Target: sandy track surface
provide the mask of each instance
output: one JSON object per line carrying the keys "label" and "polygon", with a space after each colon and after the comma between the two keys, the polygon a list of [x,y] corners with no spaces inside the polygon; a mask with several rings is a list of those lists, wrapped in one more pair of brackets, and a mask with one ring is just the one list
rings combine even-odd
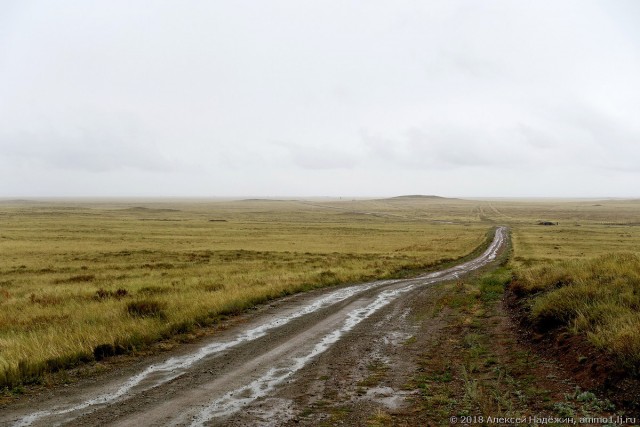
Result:
{"label": "sandy track surface", "polygon": [[[506,243],[507,235],[505,227],[496,229],[494,240],[480,257],[448,269],[408,279],[379,281],[297,295],[280,301],[248,318],[246,322],[230,328],[203,343],[183,347],[170,356],[166,354],[152,358],[145,366],[134,366],[108,378],[99,378],[92,384],[73,386],[35,402],[28,402],[7,410],[0,417],[0,424],[18,426],[80,425],[84,426],[111,425],[115,426],[168,425],[190,426],[209,425],[278,425],[297,422],[301,409],[294,400],[302,398],[308,404],[322,391],[314,389],[318,376],[333,366],[348,367],[345,372],[367,371],[363,364],[375,363],[377,351],[382,346],[396,356],[395,364],[400,367],[404,362],[394,349],[411,335],[411,322],[406,321],[412,302],[434,283],[457,279],[492,262]],[[364,408],[367,401],[383,402],[388,406],[402,405],[405,392],[388,387],[380,390],[373,389],[358,398]],[[349,387],[363,379],[346,372],[332,387]]]}

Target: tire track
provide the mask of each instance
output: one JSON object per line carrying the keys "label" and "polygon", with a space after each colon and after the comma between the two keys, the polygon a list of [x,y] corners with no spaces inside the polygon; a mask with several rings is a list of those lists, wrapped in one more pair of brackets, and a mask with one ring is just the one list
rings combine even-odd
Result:
{"label": "tire track", "polygon": [[0,419],[14,426],[45,425],[103,425],[107,422],[111,425],[202,425],[219,422],[240,409],[269,394],[280,384],[293,379],[295,374],[355,328],[364,320],[411,290],[437,282],[456,279],[493,261],[506,242],[506,228],[498,227],[491,244],[480,257],[447,269],[404,280],[384,280],[346,287],[317,296],[294,299],[290,305],[257,317],[252,323],[213,340],[190,353],[169,358],[163,362],[150,365],[138,373],[115,383],[105,384],[103,391],[87,395],[85,390],[79,390],[71,395],[40,403],[24,413],[16,413]]}

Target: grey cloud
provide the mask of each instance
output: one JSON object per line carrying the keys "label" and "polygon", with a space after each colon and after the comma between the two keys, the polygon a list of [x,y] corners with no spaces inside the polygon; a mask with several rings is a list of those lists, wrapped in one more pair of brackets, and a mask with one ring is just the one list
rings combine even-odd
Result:
{"label": "grey cloud", "polygon": [[453,125],[447,126],[409,129],[396,139],[369,135],[365,132],[361,135],[364,144],[368,149],[369,155],[381,161],[396,163],[405,167],[420,169],[448,169],[464,167],[495,167],[502,168],[527,162],[526,152],[515,146],[510,145],[506,137],[479,129],[465,128]]}
{"label": "grey cloud", "polygon": [[[527,195],[538,191],[536,182],[542,175],[558,183],[542,195],[638,195],[640,156],[640,79],[640,31],[635,21],[639,6],[633,1],[580,0],[523,2],[450,0],[445,2],[328,0],[321,2],[270,0],[245,2],[155,2],[150,0],[95,2],[26,0],[0,3],[0,184],[0,193],[54,195],[59,187],[69,194],[119,194],[161,195],[165,188],[174,195],[252,194],[311,195],[427,192],[455,195]],[[561,177],[571,170],[571,180]]]}
{"label": "grey cloud", "polygon": [[35,165],[39,164],[59,169],[93,172],[104,172],[121,170],[126,168],[158,172],[171,172],[174,168],[174,163],[162,154],[152,142],[143,140],[134,133],[109,132],[107,127],[96,129],[80,129],[63,134],[52,131],[44,133],[36,133],[25,131],[14,134],[0,134],[0,149],[4,156],[11,156],[22,162],[26,162]]}
{"label": "grey cloud", "polygon": [[294,163],[294,164],[304,169],[319,170],[346,169],[352,169],[357,163],[356,157],[351,154],[341,150],[328,147],[304,146],[287,142],[275,142],[274,145],[286,148]]}
{"label": "grey cloud", "polygon": [[550,127],[554,129],[557,134],[554,138],[557,146],[562,147],[566,154],[567,160],[579,164],[588,165],[596,169],[601,169],[625,171],[640,171],[640,126],[636,123],[635,116],[631,119],[621,116],[615,117],[608,112],[596,107],[583,104],[578,104],[556,110],[553,115],[547,113],[547,119],[552,123]]}
{"label": "grey cloud", "polygon": [[533,148],[539,150],[548,150],[558,145],[558,141],[554,136],[544,131],[533,126],[521,123],[518,123],[514,131],[521,136],[524,143],[527,144]]}
{"label": "grey cloud", "polygon": [[498,78],[502,75],[500,64],[485,58],[480,57],[474,54],[467,52],[448,50],[442,50],[439,52],[438,61],[433,65],[437,64],[437,68],[442,72],[449,73],[453,70],[469,75],[475,78],[485,79],[489,78]]}

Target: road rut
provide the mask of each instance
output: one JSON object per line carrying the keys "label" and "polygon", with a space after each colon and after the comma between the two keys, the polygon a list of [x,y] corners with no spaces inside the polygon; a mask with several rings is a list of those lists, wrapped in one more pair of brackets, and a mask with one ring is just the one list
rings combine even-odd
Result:
{"label": "road rut", "polygon": [[[30,403],[28,407],[13,409],[0,416],[0,424],[16,426],[75,425],[87,426],[107,424],[117,426],[159,425],[192,426],[229,424],[240,413],[244,413],[243,423],[271,425],[290,416],[291,408],[286,402],[263,409],[265,400],[274,397],[279,387],[296,382],[302,371],[326,355],[336,343],[355,339],[354,331],[372,326],[367,320],[392,309],[395,302],[408,298],[430,284],[457,279],[494,261],[506,243],[507,233],[505,227],[498,227],[492,242],[482,255],[475,259],[441,271],[421,275],[412,279],[383,280],[294,296],[259,313],[247,322],[228,329],[202,344],[181,349],[179,354],[154,362],[134,373],[130,373],[75,389],[71,386],[68,393]],[[377,322],[375,327],[384,327],[384,322]]]}

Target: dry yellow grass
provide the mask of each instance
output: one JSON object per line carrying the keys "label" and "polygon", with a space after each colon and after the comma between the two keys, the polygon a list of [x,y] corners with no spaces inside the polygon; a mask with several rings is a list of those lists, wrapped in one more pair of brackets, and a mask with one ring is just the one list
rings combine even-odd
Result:
{"label": "dry yellow grass", "polygon": [[[531,308],[531,322],[543,327],[563,326],[573,333],[582,335],[597,348],[609,353],[633,372],[640,372],[640,243],[640,200],[505,200],[495,201],[479,200],[469,215],[476,214],[476,219],[490,223],[508,224],[511,228],[513,251],[509,266],[517,277],[513,288],[527,297],[526,304]],[[540,222],[549,222],[558,225],[539,225]]]}
{"label": "dry yellow grass", "polygon": [[532,321],[542,330],[563,326],[577,334],[584,334],[594,346],[614,355],[623,365],[634,370],[640,368],[640,280],[640,257],[634,254],[617,253],[605,255],[584,261],[566,261],[551,265],[544,265],[519,270],[512,288],[523,296],[535,295],[530,301]]}
{"label": "dry yellow grass", "polygon": [[[640,201],[573,201],[505,202],[494,205],[512,227],[514,255],[510,264],[516,275],[512,288],[526,298],[532,322],[542,329],[563,326],[573,333],[582,335],[596,347],[613,355],[620,363],[637,372],[640,367],[640,317],[637,312],[640,307]],[[540,221],[550,221],[559,225],[547,226],[535,225]]]}
{"label": "dry yellow grass", "polygon": [[[580,261],[608,253],[626,252],[638,255],[640,250],[640,205],[639,201],[465,200],[414,197],[379,200],[244,201],[222,202],[195,200],[0,202],[0,383],[9,384],[39,380],[43,369],[55,369],[120,351],[127,351],[178,332],[187,331],[268,299],[321,286],[408,274],[469,253],[486,239],[486,232],[495,224],[508,225],[512,231],[514,252],[509,265],[516,273],[562,261]],[[538,221],[559,222],[558,226],[539,226]],[[629,325],[619,325],[620,331],[629,330]]]}
{"label": "dry yellow grass", "polygon": [[400,202],[310,203],[281,201],[209,202],[86,202],[2,203],[0,211],[3,226],[0,235],[1,260],[0,265],[0,383],[7,385],[40,380],[42,371],[59,369],[116,352],[126,352],[178,332],[185,332],[269,299],[317,287],[406,274],[464,256],[483,243],[490,225],[477,222],[446,224],[432,221],[424,212],[443,209],[439,201],[419,200],[422,215],[416,215],[411,199]]}
{"label": "dry yellow grass", "polygon": [[[487,220],[507,224],[511,227],[514,253],[512,265],[516,267],[523,267],[570,259],[584,259],[614,252],[631,252],[640,253],[640,200],[606,200],[602,201],[594,200],[578,201],[556,200],[542,200],[538,201],[513,201],[483,202]],[[541,221],[549,221],[559,225],[547,226],[536,225]]]}

